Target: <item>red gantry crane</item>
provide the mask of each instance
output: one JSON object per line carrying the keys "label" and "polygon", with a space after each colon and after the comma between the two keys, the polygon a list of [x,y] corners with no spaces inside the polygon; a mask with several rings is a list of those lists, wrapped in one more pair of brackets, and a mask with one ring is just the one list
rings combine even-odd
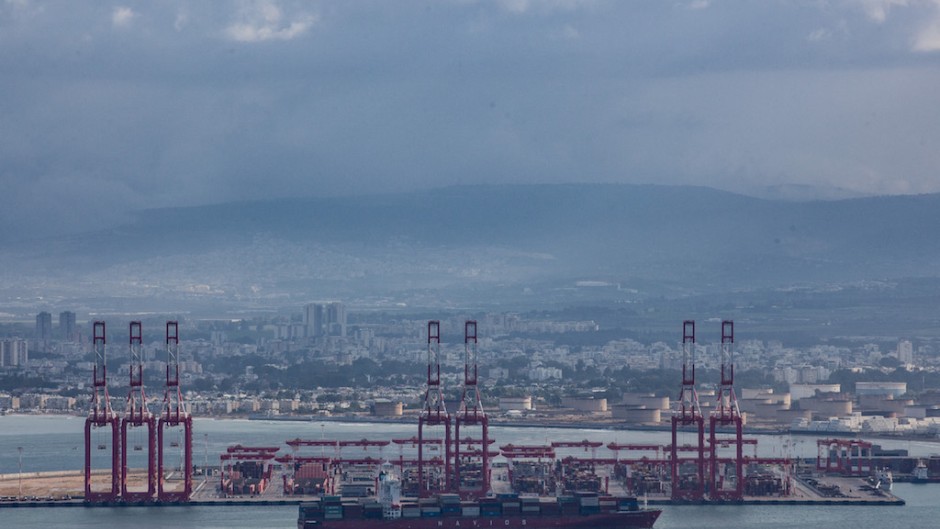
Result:
{"label": "red gantry crane", "polygon": [[[192,493],[192,475],[193,423],[191,415],[186,411],[179,381],[179,338],[177,321],[166,321],[166,346],[167,350],[166,385],[163,413],[158,424],[158,498],[161,502],[178,503],[189,501]],[[170,428],[182,434],[182,440],[172,440],[169,447],[181,450],[181,465],[175,470],[182,474],[182,489],[170,490],[166,485],[169,470],[166,464],[166,433]]]}
{"label": "red gantry crane", "polygon": [[[419,417],[418,430],[418,477],[420,481],[419,492],[420,497],[427,497],[433,492],[441,492],[445,490],[450,482],[452,457],[451,452],[452,445],[451,436],[451,418],[447,412],[443,397],[440,374],[440,322],[436,320],[428,321],[427,330],[427,385],[423,410]],[[444,427],[444,472],[440,480],[431,480],[432,469],[428,468],[425,476],[426,465],[424,449],[425,426],[432,427]]]}
{"label": "red gantry crane", "polygon": [[[120,469],[121,459],[121,438],[120,421],[116,413],[112,410],[107,388],[106,345],[106,327],[104,321],[94,321],[93,326],[93,344],[94,360],[91,411],[85,422],[85,470],[84,475],[85,499],[86,503],[109,502],[117,501],[120,495],[121,473]],[[105,438],[108,434],[100,435],[98,441],[93,443],[93,431],[106,431],[110,428],[110,444],[111,452],[109,488],[95,490],[92,481],[92,455],[94,449],[105,451],[109,448]]]}
{"label": "red gantry crane", "polygon": [[[705,470],[704,435],[704,422],[695,386],[695,322],[687,319],[683,324],[682,353],[683,357],[682,374],[682,384],[676,409],[671,422],[672,443],[670,447],[671,463],[672,496],[673,500],[696,501],[704,500]],[[695,427],[697,444],[690,447],[697,455],[692,459],[679,457],[678,434],[680,428]],[[683,466],[687,467],[694,464],[694,473],[683,473]]]}
{"label": "red gantry crane", "polygon": [[[454,470],[453,491],[466,498],[483,497],[488,494],[490,479],[489,452],[488,447],[490,443],[488,419],[483,409],[478,383],[477,324],[476,320],[467,320],[465,324],[465,363],[463,392],[461,402],[454,421]],[[481,433],[481,438],[476,440],[469,438],[465,440],[460,439],[461,427],[478,427]],[[461,452],[461,444],[466,444],[467,452]],[[475,449],[475,440],[480,442],[479,448]]]}
{"label": "red gantry crane", "polygon": [[[709,499],[736,501],[743,499],[744,485],[743,422],[734,391],[734,326],[733,321],[726,320],[721,323],[720,376],[720,383],[718,387],[717,406],[710,416],[709,423],[710,436],[709,441],[710,468],[709,491]],[[735,449],[734,458],[721,458],[718,453],[719,447],[729,446]],[[719,428],[734,427],[734,438],[719,438],[717,434]],[[734,479],[730,486],[725,471],[731,465],[734,469]]]}
{"label": "red gantry crane", "polygon": [[[121,422],[122,453],[121,478],[121,494],[125,502],[148,502],[153,500],[157,488],[156,449],[156,420],[147,407],[143,378],[142,341],[142,325],[140,321],[131,321],[129,327],[130,378],[128,399],[124,417]],[[144,490],[132,490],[129,481],[128,457],[130,449],[136,452],[146,450],[146,481]],[[135,441],[131,447],[131,439],[142,438],[146,435],[146,446],[140,441]]]}
{"label": "red gantry crane", "polygon": [[816,470],[822,472],[831,472],[849,476],[866,476],[872,471],[872,456],[873,444],[867,441],[851,439],[832,439],[817,439],[817,459]]}
{"label": "red gantry crane", "polygon": [[[398,462],[401,471],[404,471],[405,466],[416,466],[418,462],[418,458],[410,458],[406,459],[404,455],[405,451],[405,447],[416,448],[420,445],[428,446],[429,451],[440,452],[440,448],[445,442],[441,439],[422,439],[419,444],[418,436],[414,436],[404,439],[392,439],[391,442],[398,446],[399,457]],[[430,458],[424,458],[424,465],[429,465],[443,467],[444,463],[442,457],[432,457]]]}

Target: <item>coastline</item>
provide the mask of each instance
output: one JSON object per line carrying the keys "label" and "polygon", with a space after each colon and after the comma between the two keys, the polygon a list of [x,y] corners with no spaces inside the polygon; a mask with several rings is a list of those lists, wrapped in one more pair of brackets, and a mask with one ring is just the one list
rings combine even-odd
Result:
{"label": "coastline", "polygon": [[[132,508],[175,507],[179,508],[202,507],[263,506],[297,506],[309,500],[229,499],[225,500],[196,500],[184,503],[163,503],[159,502],[143,503],[110,502],[102,503],[86,503],[82,500],[42,501],[0,502],[0,509],[11,508],[40,508],[63,507],[98,508]],[[693,501],[662,499],[647,499],[647,505],[664,506],[688,505],[735,506],[822,506],[849,507],[872,506],[903,506],[907,503],[898,497],[894,500],[882,501],[859,499],[824,499],[820,500],[768,498],[769,499],[748,499],[737,501],[713,501],[709,500]]]}
{"label": "coastline", "polygon": [[[325,422],[337,425],[326,429],[344,433],[338,437],[347,438],[350,432],[357,436],[370,436],[370,432],[383,430],[382,426],[369,426],[384,424],[391,426],[387,430],[401,433],[412,425],[411,417],[400,418],[291,416],[287,417],[256,416],[252,417],[211,417],[202,419],[207,436],[215,435],[212,447],[213,455],[233,443],[255,443],[259,446],[283,442],[285,432],[317,432],[321,425],[309,426],[311,422]],[[522,444],[543,442],[541,433],[531,429],[546,428],[545,435],[552,439],[576,441],[583,438],[605,441],[615,440],[617,435],[611,432],[630,430],[596,422],[523,422],[522,429],[515,429],[513,420],[498,423],[509,430],[500,432],[499,437]],[[646,501],[651,505],[786,505],[823,506],[893,505],[897,498],[876,499],[867,494],[858,494],[864,484],[853,481],[840,484],[842,490],[856,491],[854,497],[809,497],[805,494],[794,497],[746,497],[741,501],[728,502],[716,501],[692,502],[674,501],[668,498],[651,496]],[[69,496],[63,494],[65,480],[60,478],[50,487],[51,493],[37,492],[39,484],[33,483],[22,503],[11,499],[17,495],[14,477],[27,479],[65,477],[63,472],[52,469],[46,472],[15,474],[16,450],[12,450],[13,456],[7,458],[8,470],[6,476],[11,493],[7,493],[6,501],[0,500],[0,507],[22,507],[99,506],[84,503],[80,487],[68,489]],[[232,506],[260,506],[295,505],[298,499],[281,497],[273,488],[275,497],[251,498],[221,498],[197,497],[185,505],[194,507],[227,505]],[[16,430],[31,429],[34,422],[36,431],[46,431],[50,426],[38,424],[37,417],[31,421],[9,422],[9,426]],[[61,417],[55,431],[64,429],[77,431],[80,420]],[[72,433],[65,446],[72,448],[67,453],[71,461],[76,463],[81,460],[72,440],[78,434]],[[778,451],[786,446],[787,438],[761,439],[761,445],[767,442]],[[665,438],[664,434],[637,434],[637,439]],[[101,507],[133,506],[141,504],[116,502]],[[22,440],[13,438],[7,445],[15,448]],[[666,431],[665,424],[645,430]],[[54,454],[61,455],[61,447],[54,452],[48,452],[44,457]],[[171,504],[146,503],[150,506],[170,506]],[[71,477],[80,477],[82,471],[73,471]],[[43,421],[56,420],[47,416]],[[67,468],[80,468],[70,464]],[[281,483],[278,478],[271,483]],[[205,483],[213,483],[213,477]]]}
{"label": "coastline", "polygon": [[[568,421],[536,420],[532,421],[504,420],[490,418],[490,427],[539,428],[578,429],[591,429],[613,431],[671,431],[671,424],[613,424],[609,422],[587,421],[572,422]],[[415,424],[417,420],[409,416],[405,418],[341,416],[276,416],[253,414],[243,418],[253,421],[298,422],[330,422],[356,424]],[[774,428],[762,429],[745,429],[745,433],[767,435],[785,435],[789,433],[787,429],[780,429]],[[725,428],[717,430],[722,433],[734,433],[733,428]],[[694,428],[680,428],[680,431],[694,431]]]}
{"label": "coastline", "polygon": [[[336,415],[332,416],[310,415],[287,415],[241,414],[239,415],[209,415],[193,417],[198,420],[295,422],[320,422],[345,424],[384,424],[409,425],[418,423],[416,416],[388,417],[365,415]],[[537,418],[526,420],[503,419],[499,417],[490,417],[490,426],[533,429],[542,428],[551,428],[572,430],[585,429],[612,431],[665,432],[671,431],[671,424],[667,422],[656,424],[632,424],[585,420],[570,421],[548,420]],[[940,447],[940,436],[914,435],[900,435],[866,432],[795,430],[788,427],[764,425],[758,427],[745,425],[744,430],[745,435],[797,436],[807,438],[846,438],[935,443]],[[67,417],[84,420],[85,415],[72,412],[25,412],[0,413],[0,417]],[[734,434],[733,428],[719,428],[719,433]],[[681,427],[678,431],[691,432],[696,429],[689,427]]]}

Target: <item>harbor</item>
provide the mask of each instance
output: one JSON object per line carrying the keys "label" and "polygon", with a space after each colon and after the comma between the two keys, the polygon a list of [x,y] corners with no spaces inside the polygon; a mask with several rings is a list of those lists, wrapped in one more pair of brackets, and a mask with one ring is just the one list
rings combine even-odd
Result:
{"label": "harbor", "polygon": [[[742,500],[733,502],[715,502],[704,500],[693,503],[705,505],[711,504],[764,505],[827,505],[850,506],[893,506],[904,505],[904,500],[890,492],[874,491],[865,479],[830,476],[814,480],[816,485],[810,485],[804,480],[793,480],[796,485],[789,496],[745,496]],[[18,494],[21,485],[17,476],[9,474],[0,475],[0,508],[31,507],[86,507],[82,496],[83,474],[77,471],[61,472],[33,473],[22,478],[22,495]],[[257,505],[297,505],[310,499],[305,497],[285,496],[282,491],[274,487],[258,495],[219,497],[213,483],[197,480],[197,488],[188,505],[198,506]],[[693,502],[671,499],[662,495],[648,495],[639,499],[651,505],[685,505]],[[114,502],[101,505],[116,507],[139,505],[134,503]],[[831,495],[834,488],[839,491],[838,495]]]}
{"label": "harbor", "polygon": [[[819,497],[813,502],[800,497],[747,499],[742,503],[700,504],[674,504],[667,498],[646,497],[647,504],[663,508],[663,513],[654,526],[659,529],[722,527],[738,529],[760,526],[770,529],[793,527],[796,520],[812,520],[816,524],[837,529],[853,529],[891,524],[902,515],[910,528],[932,527],[940,512],[935,501],[935,486],[895,482],[892,494],[906,502],[903,506],[894,506],[856,492],[861,479],[853,478],[843,488],[857,498],[853,501]],[[134,526],[143,529],[159,529],[184,526],[197,526],[208,529],[290,528],[296,526],[298,498],[286,498],[280,492],[281,487],[272,487],[259,496],[209,499],[204,494],[203,477],[196,475],[195,482],[197,492],[191,504],[86,508],[80,499],[47,502],[43,499],[1,502],[5,521],[14,526],[28,529],[47,526],[65,516],[77,527],[114,526]],[[6,416],[0,419],[4,434],[0,435],[0,460],[5,478],[0,485],[5,495],[17,496],[17,446],[23,446],[24,494],[34,471],[69,474],[71,482],[81,484],[80,451],[72,449],[82,441],[74,429],[77,419],[65,417]],[[217,463],[219,454],[233,444],[270,445],[299,436],[318,438],[322,435],[353,440],[379,434],[392,438],[407,436],[410,429],[400,425],[345,423],[295,423],[235,420],[197,419],[196,426],[199,451],[198,463],[205,461],[203,454],[207,451]],[[552,439],[575,441],[585,436],[606,442],[664,443],[668,437],[661,432],[557,429],[505,428],[494,428],[493,437],[517,444],[531,444]],[[811,459],[817,447],[803,436],[792,445],[786,436],[757,435],[761,454],[772,456],[785,452]],[[912,457],[927,457],[939,448],[936,443],[885,442],[886,448],[909,448]]]}

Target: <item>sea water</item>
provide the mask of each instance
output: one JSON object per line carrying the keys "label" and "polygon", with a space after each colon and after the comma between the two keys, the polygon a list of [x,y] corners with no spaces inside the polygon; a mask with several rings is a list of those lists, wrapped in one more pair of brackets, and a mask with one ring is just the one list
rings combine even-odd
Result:
{"label": "sea water", "polygon": [[[802,528],[846,529],[931,528],[940,527],[940,485],[920,485],[897,483],[893,492],[908,503],[904,506],[666,506],[655,527],[659,529],[684,528]],[[71,528],[132,527],[138,529],[173,528],[268,528],[291,529],[296,526],[297,508],[292,506],[205,506],[100,508],[5,508],[0,511],[0,528]],[[196,419],[194,429],[194,464],[218,465],[219,454],[234,444],[288,447],[283,442],[294,438],[359,439],[408,438],[416,434],[414,425],[360,423],[224,420]],[[0,473],[17,473],[21,456],[23,472],[82,469],[84,454],[84,418],[58,416],[0,416]],[[492,427],[491,434],[499,444],[543,444],[558,440],[579,441],[585,439],[607,443],[665,444],[671,441],[667,432],[548,428]],[[783,456],[812,457],[816,455],[816,438],[760,435],[757,455],[768,457]],[[886,448],[905,448],[914,456],[926,456],[940,451],[940,444],[923,441],[875,440]],[[394,445],[385,449],[385,457],[396,458],[400,450]]]}

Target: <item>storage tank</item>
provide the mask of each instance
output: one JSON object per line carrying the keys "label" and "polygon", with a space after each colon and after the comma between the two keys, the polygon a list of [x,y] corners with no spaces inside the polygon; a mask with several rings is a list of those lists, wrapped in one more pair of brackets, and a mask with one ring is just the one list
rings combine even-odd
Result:
{"label": "storage tank", "polygon": [[627,423],[639,424],[658,423],[661,421],[661,410],[658,408],[650,408],[642,406],[618,405],[612,406],[612,415],[614,419],[623,421]]}

